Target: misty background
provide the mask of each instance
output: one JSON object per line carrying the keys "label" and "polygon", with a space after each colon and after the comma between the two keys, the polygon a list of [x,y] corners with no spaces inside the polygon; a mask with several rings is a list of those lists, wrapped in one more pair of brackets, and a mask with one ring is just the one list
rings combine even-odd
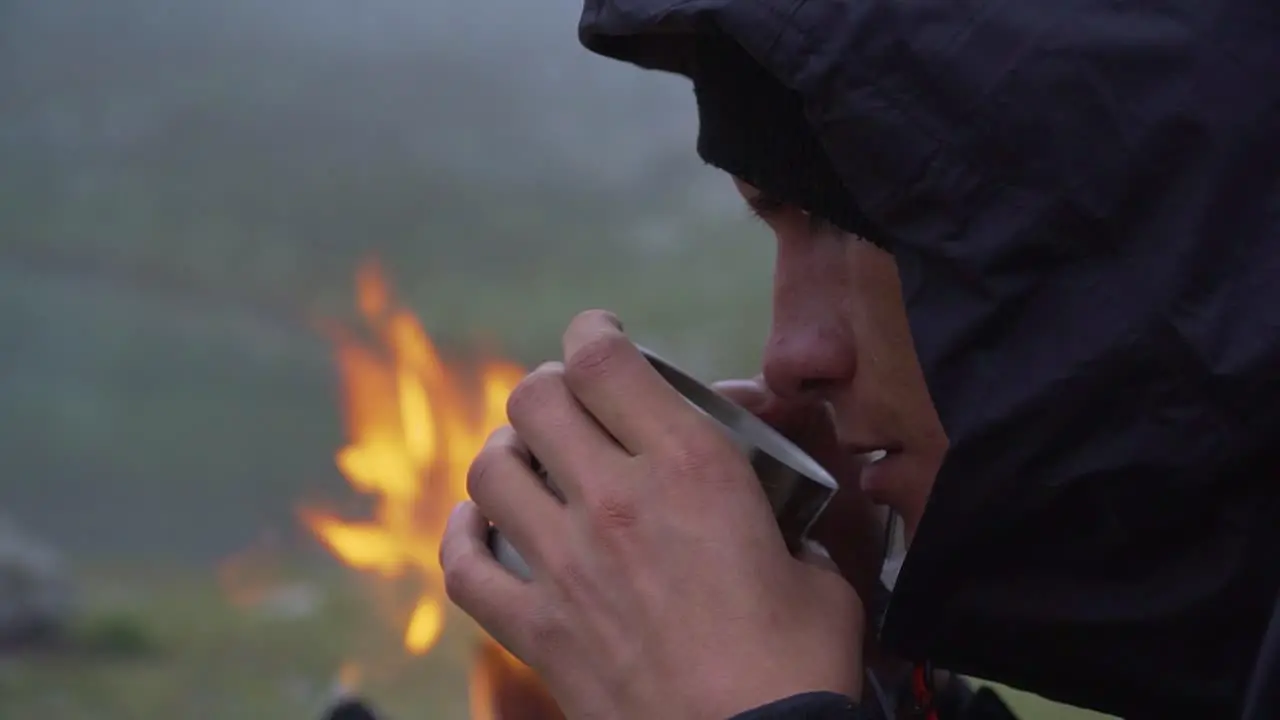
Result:
{"label": "misty background", "polygon": [[[706,379],[755,374],[768,320],[772,238],[746,214],[728,179],[696,158],[694,100],[688,82],[591,55],[576,40],[580,0],[459,2],[438,0],[0,0],[0,716],[52,720],[312,718],[338,667],[353,658],[395,661],[368,690],[396,718],[467,718],[466,673],[477,662],[466,622],[450,620],[442,643],[421,661],[404,658],[397,625],[370,619],[370,604],[345,571],[309,576],[254,613],[228,605],[227,560],[272,540],[266,575],[284,577],[299,554],[327,558],[295,515],[300,503],[335,505],[354,495],[334,467],[333,454],[345,441],[333,347],[320,329],[328,319],[354,320],[354,276],[362,261],[377,259],[444,353],[463,365],[494,353],[529,366],[559,355],[559,335],[574,313],[594,306],[616,310],[632,336]],[[55,618],[55,644],[29,649],[9,631]],[[1030,719],[1081,718],[1031,705]]]}
{"label": "misty background", "polygon": [[704,376],[752,371],[767,320],[769,240],[748,223],[730,184],[694,154],[696,119],[689,83],[594,56],[577,44],[578,1],[468,3],[425,0],[3,0],[0,4],[0,399],[0,507],[76,556],[149,555],[204,562],[234,550],[263,529],[291,528],[298,498],[343,492],[331,456],[342,440],[335,371],[315,319],[352,315],[352,277],[360,260],[377,256],[442,348],[464,355],[480,343],[528,364],[555,356],[561,330],[576,311],[598,305],[618,310],[633,333]]}

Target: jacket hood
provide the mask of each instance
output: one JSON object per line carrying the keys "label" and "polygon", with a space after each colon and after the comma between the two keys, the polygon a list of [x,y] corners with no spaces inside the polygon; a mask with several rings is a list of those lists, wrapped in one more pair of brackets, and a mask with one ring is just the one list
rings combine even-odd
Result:
{"label": "jacket hood", "polygon": [[700,37],[728,38],[792,95],[874,241],[892,250],[899,264],[917,351],[952,445],[881,628],[884,642],[903,655],[1126,717],[1235,715],[1280,582],[1280,454],[1273,443],[1280,416],[1280,193],[1280,11],[1252,0],[1181,0],[1136,6],[1093,0],[1016,3],[938,0],[585,0],[579,38],[591,51],[642,67],[689,75]]}

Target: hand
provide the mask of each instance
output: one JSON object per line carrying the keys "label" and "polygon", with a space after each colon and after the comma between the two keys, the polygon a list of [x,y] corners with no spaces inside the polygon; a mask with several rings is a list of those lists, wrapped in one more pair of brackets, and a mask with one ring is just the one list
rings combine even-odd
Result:
{"label": "hand", "polygon": [[[829,471],[841,483],[841,490],[834,497],[811,531],[811,536],[825,548],[843,576],[852,584],[861,598],[874,598],[878,593],[886,541],[884,514],[859,487],[859,467],[840,448],[831,415],[826,406],[818,402],[797,402],[781,399],[769,391],[760,377],[748,380],[742,379],[721,381],[713,386],[717,391],[754,414],[787,437]],[[864,662],[881,670],[900,669],[900,661],[881,652],[873,632],[864,636]]]}
{"label": "hand", "polygon": [[842,573],[854,586],[860,597],[869,598],[875,592],[885,551],[885,531],[883,514],[861,490],[858,484],[859,467],[840,448],[831,416],[825,405],[817,402],[796,402],[784,400],[771,393],[760,378],[746,380],[727,380],[714,384],[714,389],[757,416],[784,435],[811,456],[840,482],[841,488],[811,531],[811,536],[826,549]]}
{"label": "hand", "polygon": [[[841,451],[832,415],[824,404],[815,401],[799,402],[784,400],[771,393],[761,377],[748,380],[740,379],[722,381],[713,385],[717,391],[754,414],[790,439],[831,472],[841,484],[841,488],[811,531],[811,535],[828,550],[839,570],[854,586],[860,597],[869,598],[877,593],[886,540],[883,514],[860,485],[860,466],[851,460],[848,453]],[[882,678],[903,676],[910,664],[882,651],[874,633],[867,633],[864,639],[864,665],[883,673]],[[903,497],[907,500],[892,509],[902,515],[913,511],[910,494],[889,494],[889,498]],[[944,689],[952,679],[949,672],[935,669],[935,688]]]}
{"label": "hand", "polygon": [[526,665],[511,657],[509,652],[489,638],[479,645],[480,660],[486,669],[481,688],[472,687],[473,702],[488,702],[489,712],[477,713],[477,708],[472,708],[472,716],[493,718],[497,720],[564,720],[564,715],[535,673]]}
{"label": "hand", "polygon": [[[790,556],[763,492],[745,458],[714,423],[691,406],[655,372],[609,314],[593,311],[576,317],[563,337],[565,364],[544,364],[512,393],[507,410],[513,427],[497,431],[473,463],[468,480],[473,503],[462,503],[451,517],[440,551],[449,597],[506,647],[538,671],[569,718],[723,718],[795,693],[825,689],[857,697],[861,688],[862,607],[856,593],[837,573]],[[488,520],[495,524],[530,565],[533,580],[525,583],[497,564],[484,542]],[[541,484],[529,465],[536,455],[564,498],[561,504]]]}

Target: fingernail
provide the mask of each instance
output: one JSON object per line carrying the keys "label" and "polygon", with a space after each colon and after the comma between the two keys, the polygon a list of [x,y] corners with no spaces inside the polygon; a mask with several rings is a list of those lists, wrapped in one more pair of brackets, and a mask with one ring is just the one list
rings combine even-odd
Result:
{"label": "fingernail", "polygon": [[768,400],[768,395],[762,390],[758,384],[751,380],[733,379],[719,381],[713,384],[713,389],[727,397],[735,403],[749,411],[755,412],[764,407]]}
{"label": "fingernail", "polygon": [[615,314],[611,313],[607,313],[606,317],[610,323],[616,327],[620,331],[625,331],[623,324],[619,318]]}
{"label": "fingernail", "polygon": [[832,560],[831,555],[823,545],[815,540],[806,538],[803,542],[805,548],[809,553],[827,560]]}

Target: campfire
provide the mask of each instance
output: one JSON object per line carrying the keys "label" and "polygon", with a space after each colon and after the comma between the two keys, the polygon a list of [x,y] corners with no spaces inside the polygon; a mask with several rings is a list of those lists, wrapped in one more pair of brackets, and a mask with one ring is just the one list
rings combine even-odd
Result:
{"label": "campfire", "polygon": [[[364,328],[341,326],[333,330],[348,442],[337,454],[336,463],[353,491],[369,496],[375,507],[367,519],[345,518],[315,509],[301,510],[301,520],[338,560],[352,569],[397,583],[414,582],[417,589],[412,611],[403,619],[403,648],[409,655],[426,655],[438,642],[450,612],[437,559],[441,536],[452,507],[466,497],[465,472],[490,432],[505,424],[506,397],[526,372],[518,365],[496,359],[460,367],[445,363],[414,313],[397,302],[377,263],[362,265],[356,276],[356,300]],[[487,637],[476,636],[470,679],[470,713],[473,720],[507,720],[561,717],[528,668]],[[353,677],[357,669],[348,666],[343,673]]]}

